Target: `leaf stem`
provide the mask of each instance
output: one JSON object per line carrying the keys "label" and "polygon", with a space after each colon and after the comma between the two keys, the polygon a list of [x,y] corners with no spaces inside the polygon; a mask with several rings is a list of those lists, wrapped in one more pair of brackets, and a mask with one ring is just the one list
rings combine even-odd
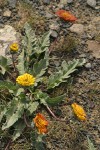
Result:
{"label": "leaf stem", "polygon": [[25,113],[24,112],[24,116],[23,114],[24,121],[27,127],[31,128],[32,127],[28,124]]}
{"label": "leaf stem", "polygon": [[67,121],[56,117],[55,115],[49,107],[47,104],[46,107],[49,112],[57,121],[65,122]]}
{"label": "leaf stem", "polygon": [[12,141],[11,139],[10,139],[5,149],[5,150],[9,150],[10,145]]}

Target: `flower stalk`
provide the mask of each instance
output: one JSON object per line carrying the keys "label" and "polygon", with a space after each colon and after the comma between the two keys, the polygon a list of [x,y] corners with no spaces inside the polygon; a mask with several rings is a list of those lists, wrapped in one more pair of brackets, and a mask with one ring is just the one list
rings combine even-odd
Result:
{"label": "flower stalk", "polygon": [[55,116],[55,115],[49,107],[48,104],[46,107],[49,112],[57,121],[66,122],[66,120],[61,119]]}
{"label": "flower stalk", "polygon": [[16,67],[14,59],[14,54],[12,52],[12,61],[14,69],[14,71],[18,71],[16,69]]}

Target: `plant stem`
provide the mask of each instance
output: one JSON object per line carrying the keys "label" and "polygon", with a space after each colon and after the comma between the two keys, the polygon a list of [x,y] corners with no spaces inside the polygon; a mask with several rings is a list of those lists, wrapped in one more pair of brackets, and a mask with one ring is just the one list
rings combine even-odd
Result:
{"label": "plant stem", "polygon": [[12,141],[11,139],[10,139],[5,149],[5,150],[9,150],[9,147]]}
{"label": "plant stem", "polygon": [[24,121],[27,127],[31,128],[32,127],[28,124],[25,113],[24,112],[24,116],[22,117],[24,117]]}
{"label": "plant stem", "polygon": [[16,71],[16,67],[14,59],[14,55],[12,53],[12,61],[14,69],[14,71]]}
{"label": "plant stem", "polygon": [[56,117],[55,115],[49,107],[50,106],[46,106],[46,107],[49,112],[57,121],[66,122],[66,120],[62,120],[62,119]]}

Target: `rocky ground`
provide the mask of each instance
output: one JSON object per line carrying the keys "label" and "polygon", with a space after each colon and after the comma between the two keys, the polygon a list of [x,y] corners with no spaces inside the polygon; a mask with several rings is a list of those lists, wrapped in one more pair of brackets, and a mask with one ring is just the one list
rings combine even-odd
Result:
{"label": "rocky ground", "polygon": [[[40,35],[44,32],[50,30],[52,31],[51,36],[51,44],[50,48],[51,54],[57,58],[55,61],[51,62],[51,65],[55,66],[59,66],[62,60],[71,60],[74,58],[86,58],[86,63],[84,67],[73,75],[67,84],[62,85],[51,94],[56,95],[60,92],[61,93],[66,92],[68,99],[72,99],[83,106],[87,112],[88,118],[87,123],[81,123],[75,119],[70,106],[66,105],[67,101],[59,106],[54,108],[55,114],[61,117],[66,117],[70,122],[69,124],[61,122],[58,122],[51,118],[47,115],[50,121],[49,133],[48,133],[46,141],[47,145],[46,150],[87,150],[87,135],[89,136],[96,148],[98,150],[100,149],[100,94],[100,32],[100,1],[98,0],[50,0],[13,0],[0,0],[0,55],[7,56],[7,46],[14,41],[20,42],[21,37],[24,23],[29,22],[34,30],[35,30],[37,35]],[[20,139],[11,145],[10,150],[32,150],[31,146],[30,141],[26,135],[28,135],[27,131]],[[62,20],[54,14],[58,9],[62,9],[70,11],[77,17],[77,20],[73,23]],[[0,130],[1,135],[1,139],[0,149],[4,150],[5,144],[3,140],[8,138],[3,136],[6,135]]]}

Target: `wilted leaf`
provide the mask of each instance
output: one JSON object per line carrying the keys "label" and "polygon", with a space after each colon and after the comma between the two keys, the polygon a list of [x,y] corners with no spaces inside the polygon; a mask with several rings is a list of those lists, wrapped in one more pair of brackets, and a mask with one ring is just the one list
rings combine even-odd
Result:
{"label": "wilted leaf", "polygon": [[77,20],[77,18],[69,12],[64,10],[58,10],[56,13],[56,15],[65,20],[66,21],[71,21],[72,22]]}

